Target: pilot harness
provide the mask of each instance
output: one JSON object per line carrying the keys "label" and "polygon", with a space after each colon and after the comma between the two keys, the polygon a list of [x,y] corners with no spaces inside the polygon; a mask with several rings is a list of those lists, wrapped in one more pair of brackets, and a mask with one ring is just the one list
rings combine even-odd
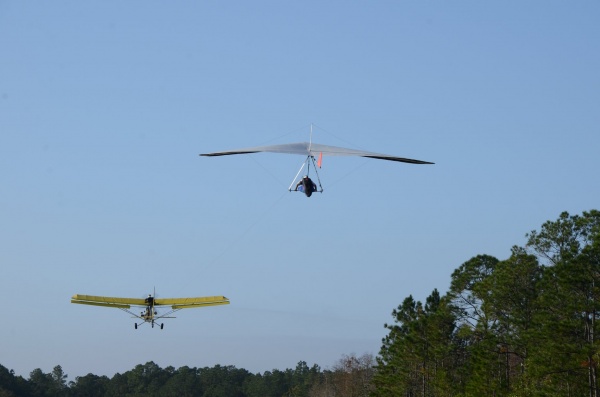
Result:
{"label": "pilot harness", "polygon": [[306,175],[310,177],[310,163],[312,162],[315,173],[317,177],[319,188],[316,192],[322,193],[323,189],[321,184],[319,175],[317,171],[317,165],[314,156],[308,155],[306,159],[303,163],[288,189],[290,191],[296,191],[296,188],[292,189],[303,169],[306,167],[307,170]]}

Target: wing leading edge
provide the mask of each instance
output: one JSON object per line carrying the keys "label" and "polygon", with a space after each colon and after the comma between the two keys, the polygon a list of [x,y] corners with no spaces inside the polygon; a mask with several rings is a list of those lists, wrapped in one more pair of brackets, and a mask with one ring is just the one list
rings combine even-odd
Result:
{"label": "wing leading edge", "polygon": [[211,296],[209,297],[203,297],[181,298],[157,298],[155,301],[155,305],[171,305],[172,309],[197,308],[201,307],[221,305],[225,305],[230,303],[229,299],[223,296]]}
{"label": "wing leading edge", "polygon": [[128,309],[131,305],[136,306],[145,306],[145,299],[131,298],[109,297],[77,294],[71,298],[71,303],[84,304],[89,305],[111,307],[120,308],[124,308]]}
{"label": "wing leading edge", "polygon": [[[71,303],[91,305],[96,306],[111,307],[123,309],[128,309],[132,306],[146,307],[145,299],[131,298],[109,297],[75,294],[71,299]],[[223,296],[212,296],[208,297],[176,298],[155,298],[154,302],[154,306],[162,306],[171,305],[172,309],[177,309],[192,308],[210,306],[229,304],[229,299]]]}
{"label": "wing leading edge", "polygon": [[262,152],[305,155],[316,156],[321,154],[324,156],[355,156],[408,163],[415,164],[435,164],[431,162],[394,156],[390,155],[339,147],[306,142],[294,143],[278,145],[261,146],[242,149],[237,149],[225,151],[199,154],[202,156],[207,156],[211,157],[228,155],[243,154],[248,154]]}

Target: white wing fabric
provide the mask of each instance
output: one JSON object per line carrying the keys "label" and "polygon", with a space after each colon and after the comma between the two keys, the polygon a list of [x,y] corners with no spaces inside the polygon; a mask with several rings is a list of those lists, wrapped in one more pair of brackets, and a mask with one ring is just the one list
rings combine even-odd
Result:
{"label": "white wing fabric", "polygon": [[219,156],[241,154],[248,154],[260,152],[265,152],[289,154],[294,154],[310,156],[318,156],[322,154],[324,156],[357,156],[385,160],[416,164],[433,164],[435,163],[425,161],[399,157],[395,156],[340,147],[324,145],[306,142],[295,143],[276,145],[254,147],[218,152],[200,154],[200,156]]}

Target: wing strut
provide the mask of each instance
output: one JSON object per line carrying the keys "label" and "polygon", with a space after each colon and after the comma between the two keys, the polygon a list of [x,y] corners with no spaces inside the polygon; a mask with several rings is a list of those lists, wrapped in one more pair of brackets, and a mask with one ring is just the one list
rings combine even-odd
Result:
{"label": "wing strut", "polygon": [[316,176],[317,176],[317,178],[319,186],[319,192],[323,193],[323,189],[321,184],[319,175],[317,169],[317,165],[315,164],[315,160],[314,156],[310,156],[312,161]]}
{"label": "wing strut", "polygon": [[306,165],[310,157],[311,156],[307,156],[306,160],[304,161],[299,170],[295,176],[291,184],[288,189],[288,191],[292,191],[292,187],[298,178],[299,175]]}

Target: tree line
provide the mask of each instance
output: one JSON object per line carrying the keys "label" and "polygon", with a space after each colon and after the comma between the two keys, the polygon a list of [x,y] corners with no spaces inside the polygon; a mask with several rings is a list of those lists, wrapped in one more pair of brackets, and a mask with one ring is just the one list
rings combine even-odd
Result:
{"label": "tree line", "polygon": [[600,359],[600,340],[597,322],[600,305],[600,211],[592,210],[576,216],[563,211],[557,220],[544,223],[539,231],[528,232],[525,247],[513,246],[509,259],[501,260],[489,255],[477,255],[461,265],[452,273],[448,292],[443,296],[435,288],[422,304],[410,295],[392,312],[393,323],[384,325],[386,332],[379,354],[375,359],[370,354],[343,356],[331,369],[323,370],[316,364],[311,367],[301,360],[295,369],[276,370],[255,374],[232,366],[164,368],[150,362],[111,378],[89,374],[69,382],[59,365],[47,374],[36,368],[27,380],[0,365],[0,397],[43,396],[137,396],[262,397],[346,397],[511,396],[582,396],[599,397],[598,366]]}
{"label": "tree line", "polygon": [[186,366],[176,369],[171,366],[162,368],[153,362],[138,365],[133,369],[122,374],[117,373],[112,378],[91,374],[76,377],[74,381],[67,382],[67,376],[59,365],[55,366],[52,372],[46,373],[39,369],[33,370],[27,380],[0,365],[0,397],[136,397],[140,396],[207,397],[292,397],[311,396],[315,397],[338,396],[367,396],[371,390],[371,381],[375,360],[371,354],[358,355],[343,356],[331,370],[323,370],[316,364],[310,367],[303,360],[293,369],[267,371],[261,374],[253,374],[246,370],[230,366],[217,365],[211,368],[191,368]]}

